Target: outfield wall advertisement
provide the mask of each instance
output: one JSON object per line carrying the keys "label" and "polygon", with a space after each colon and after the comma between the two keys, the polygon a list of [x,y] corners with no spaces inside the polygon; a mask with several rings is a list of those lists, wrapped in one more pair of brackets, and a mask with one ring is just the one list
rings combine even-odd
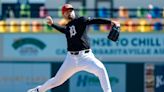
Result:
{"label": "outfield wall advertisement", "polygon": [[[56,56],[56,57],[60,56],[59,57],[62,55],[58,55],[58,50],[66,48],[66,44],[64,36],[59,35],[47,34],[49,35],[43,34],[22,34],[24,35],[18,34],[9,34],[4,36],[4,47],[3,47],[5,51],[4,52],[4,57],[7,58],[18,58],[25,59],[32,58],[30,59],[39,58],[52,58]],[[64,56],[63,54],[62,58]]]}
{"label": "outfield wall advertisement", "polygon": [[[107,39],[107,33],[98,33],[96,34],[89,34],[90,39],[91,47],[93,51],[97,57],[103,60],[116,59],[121,58],[129,60],[129,58],[136,58],[145,60],[145,58],[148,59],[153,60],[154,58],[157,60],[164,60],[164,38],[163,34],[143,33],[130,33],[128,34],[122,33],[118,42],[113,42]],[[3,57],[7,59],[11,58],[14,59],[14,58],[19,59],[47,59],[51,60],[52,59],[57,59],[59,58],[63,60],[64,59],[67,52],[66,49],[66,40],[63,34],[57,34],[59,33],[55,34],[6,34],[3,37]],[[130,61],[137,60],[135,59],[131,59]]]}
{"label": "outfield wall advertisement", "polygon": [[161,64],[156,64],[150,63],[152,64],[145,64],[145,92],[164,92],[164,64],[163,63]]}
{"label": "outfield wall advertisement", "polygon": [[39,85],[43,83],[51,77],[51,69],[50,64],[46,63],[34,63],[36,64],[32,63],[0,63],[0,92],[27,92],[27,90],[34,87]]}
{"label": "outfield wall advertisement", "polygon": [[164,92],[164,65],[156,65],[155,68],[155,92]]}
{"label": "outfield wall advertisement", "polygon": [[96,55],[105,55],[113,57],[121,56],[130,57],[137,56],[141,57],[150,56],[157,57],[164,56],[164,38],[163,34],[136,34],[138,33],[134,34],[135,33],[131,34],[123,34],[120,36],[120,40],[118,42],[114,43],[108,40],[106,40],[105,35],[100,35],[92,36],[91,39],[93,49]]}
{"label": "outfield wall advertisement", "polygon": [[[68,92],[102,92],[102,89],[99,82],[98,78],[94,75],[87,72],[82,72],[75,74],[70,80],[70,91]],[[125,64],[105,64],[105,66],[107,69],[109,75],[112,88],[112,92],[126,92],[126,68]]]}

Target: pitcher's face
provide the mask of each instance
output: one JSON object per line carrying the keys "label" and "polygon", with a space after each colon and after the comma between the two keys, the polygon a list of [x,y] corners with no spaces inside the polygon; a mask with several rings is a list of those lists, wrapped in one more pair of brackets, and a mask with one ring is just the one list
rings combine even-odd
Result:
{"label": "pitcher's face", "polygon": [[64,12],[63,17],[67,19],[74,19],[76,17],[75,12],[73,9],[68,9],[68,10]]}

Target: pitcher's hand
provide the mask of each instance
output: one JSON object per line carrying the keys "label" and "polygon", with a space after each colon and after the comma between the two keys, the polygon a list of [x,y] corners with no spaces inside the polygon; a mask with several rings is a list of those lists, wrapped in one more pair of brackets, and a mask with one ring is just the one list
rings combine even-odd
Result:
{"label": "pitcher's hand", "polygon": [[53,23],[54,25],[54,22],[51,16],[47,16],[46,19],[47,24],[51,26]]}

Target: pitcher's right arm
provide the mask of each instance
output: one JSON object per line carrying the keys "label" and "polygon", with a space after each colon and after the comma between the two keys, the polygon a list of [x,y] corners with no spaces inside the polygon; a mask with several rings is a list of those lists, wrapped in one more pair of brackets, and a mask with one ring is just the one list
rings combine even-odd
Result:
{"label": "pitcher's right arm", "polygon": [[60,26],[56,24],[54,24],[54,22],[51,16],[47,16],[46,18],[47,22],[48,25],[56,29],[60,32],[65,34],[66,32],[66,27]]}

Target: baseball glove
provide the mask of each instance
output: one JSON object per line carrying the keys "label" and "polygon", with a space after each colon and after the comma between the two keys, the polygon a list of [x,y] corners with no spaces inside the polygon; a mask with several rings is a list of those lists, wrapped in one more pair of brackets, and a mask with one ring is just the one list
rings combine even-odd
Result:
{"label": "baseball glove", "polygon": [[118,41],[120,32],[120,26],[115,26],[117,25],[113,24],[109,33],[107,37],[109,39],[115,42]]}

